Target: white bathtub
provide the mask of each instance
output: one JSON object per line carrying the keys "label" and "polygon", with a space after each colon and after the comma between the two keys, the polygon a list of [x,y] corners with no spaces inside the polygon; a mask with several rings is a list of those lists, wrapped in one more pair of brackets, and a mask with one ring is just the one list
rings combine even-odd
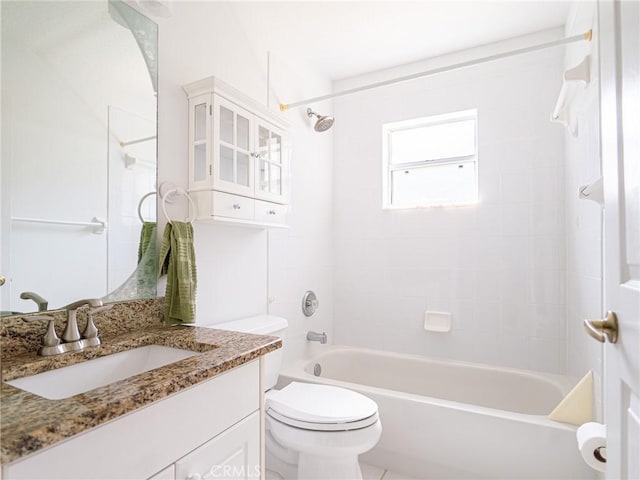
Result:
{"label": "white bathtub", "polygon": [[[360,458],[364,462],[421,479],[468,479],[491,478],[514,479],[596,479],[595,472],[585,465],[577,449],[574,426],[548,420],[547,415],[571,388],[565,377],[459,362],[438,360],[420,356],[403,355],[351,347],[325,346],[319,355],[281,372],[278,384],[279,389],[292,381],[333,384],[357,391],[375,400],[378,405],[383,428],[381,440],[374,449]],[[322,368],[320,376],[313,375],[316,363]]]}

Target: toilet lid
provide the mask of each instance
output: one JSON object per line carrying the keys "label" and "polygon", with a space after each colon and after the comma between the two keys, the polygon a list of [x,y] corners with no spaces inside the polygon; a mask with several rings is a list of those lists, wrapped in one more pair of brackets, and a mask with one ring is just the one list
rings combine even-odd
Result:
{"label": "toilet lid", "polygon": [[378,407],[374,401],[356,392],[342,388],[326,385],[310,384],[293,382],[281,390],[268,392],[266,403],[267,412],[273,417],[289,425],[316,430],[347,430],[366,427],[376,422],[378,418]]}

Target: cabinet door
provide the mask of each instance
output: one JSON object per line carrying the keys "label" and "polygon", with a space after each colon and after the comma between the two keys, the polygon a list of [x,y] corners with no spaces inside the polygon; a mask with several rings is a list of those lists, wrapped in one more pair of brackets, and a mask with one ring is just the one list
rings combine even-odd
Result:
{"label": "cabinet door", "polygon": [[213,479],[256,479],[260,477],[260,413],[257,411],[181,459],[176,464],[176,480]]}
{"label": "cabinet door", "polygon": [[285,146],[284,132],[267,122],[256,119],[256,180],[255,197],[279,203],[287,203],[287,187],[286,182],[287,176],[287,152]]}
{"label": "cabinet door", "polygon": [[212,184],[211,179],[211,114],[211,95],[208,94],[195,97],[189,100],[189,130],[190,134],[189,143],[189,189],[195,189],[210,188]]}
{"label": "cabinet door", "polygon": [[254,126],[253,115],[240,107],[214,94],[213,108],[214,112],[213,124],[213,187],[218,190],[241,195],[253,196],[254,190],[254,167],[252,159],[254,152],[254,143],[253,132]]}

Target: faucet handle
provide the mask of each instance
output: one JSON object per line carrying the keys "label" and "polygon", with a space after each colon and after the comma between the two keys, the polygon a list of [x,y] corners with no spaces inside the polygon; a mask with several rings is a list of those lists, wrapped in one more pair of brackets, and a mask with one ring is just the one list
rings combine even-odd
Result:
{"label": "faucet handle", "polygon": [[88,305],[95,308],[103,306],[102,300],[93,298],[94,299],[85,299],[79,300],[63,307],[65,309],[68,311],[70,310],[74,310],[84,305]]}
{"label": "faucet handle", "polygon": [[90,308],[88,312],[87,321],[86,327],[81,336],[86,339],[91,338],[98,338],[98,331],[93,321],[93,315],[101,312],[111,310],[113,307],[113,303],[108,305],[104,305],[100,307]]}
{"label": "faucet handle", "polygon": [[27,291],[21,293],[20,296],[21,299],[32,300],[37,304],[39,313],[48,309],[48,301],[41,296],[34,292]]}
{"label": "faucet handle", "polygon": [[312,316],[319,307],[319,302],[314,292],[309,290],[310,291],[306,291],[303,297],[302,308],[304,315],[308,317]]}
{"label": "faucet handle", "polygon": [[48,315],[34,315],[27,317],[22,317],[23,321],[29,322],[39,320],[45,320],[49,322],[48,324],[47,331],[42,339],[42,347],[50,347],[59,345],[61,342],[60,338],[57,335],[55,329],[55,317]]}

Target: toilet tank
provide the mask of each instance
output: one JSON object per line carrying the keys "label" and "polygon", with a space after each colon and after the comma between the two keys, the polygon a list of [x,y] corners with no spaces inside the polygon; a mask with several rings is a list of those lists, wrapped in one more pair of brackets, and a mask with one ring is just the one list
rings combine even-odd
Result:
{"label": "toilet tank", "polygon": [[[271,315],[261,315],[210,325],[208,327],[224,330],[263,335],[277,336],[283,338],[284,332],[288,326],[288,321],[284,318]],[[282,363],[282,347],[265,355],[265,389],[268,390],[275,386]]]}

